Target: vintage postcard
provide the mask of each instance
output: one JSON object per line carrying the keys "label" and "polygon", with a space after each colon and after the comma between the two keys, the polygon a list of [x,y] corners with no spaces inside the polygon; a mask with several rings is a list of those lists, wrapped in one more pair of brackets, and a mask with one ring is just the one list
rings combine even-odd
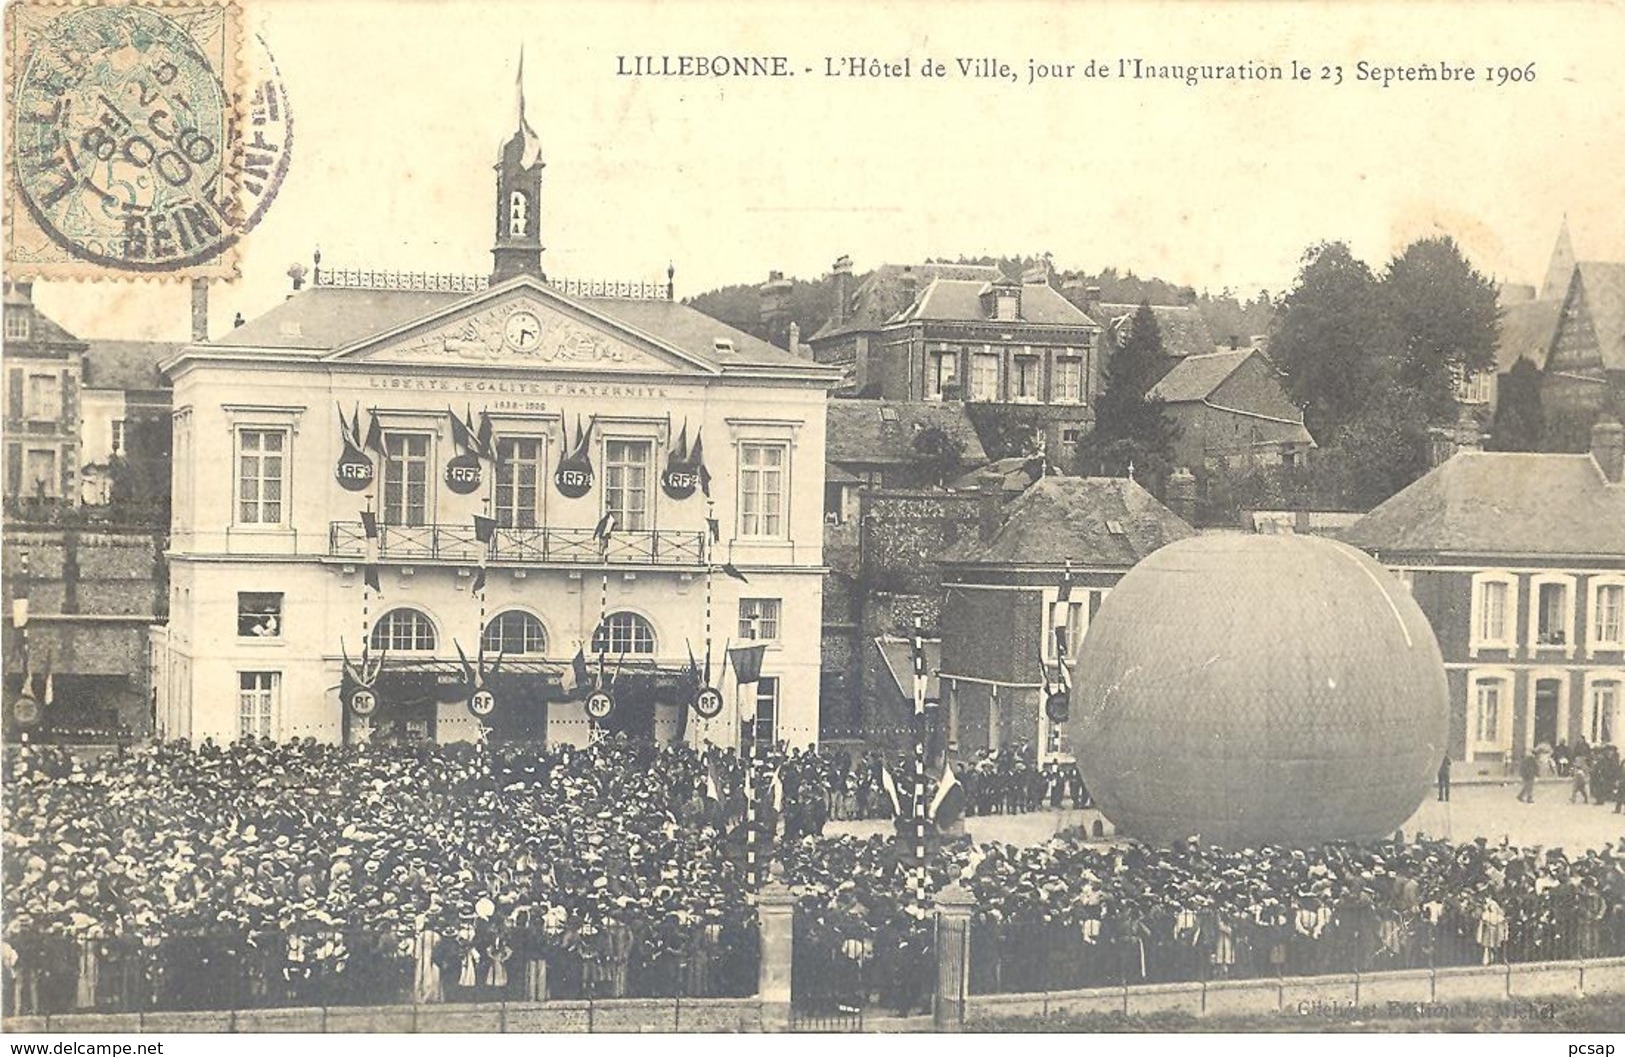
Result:
{"label": "vintage postcard", "polygon": [[1625,1025],[1625,236],[1618,166],[1625,153],[1625,9],[1616,3],[810,2],[749,6],[713,0],[15,0],[5,8],[4,219],[1,1010],[5,1029],[54,1045],[105,1032],[135,1046],[186,1045],[184,1036],[365,1033],[536,1032],[1560,1032],[1571,1057]]}

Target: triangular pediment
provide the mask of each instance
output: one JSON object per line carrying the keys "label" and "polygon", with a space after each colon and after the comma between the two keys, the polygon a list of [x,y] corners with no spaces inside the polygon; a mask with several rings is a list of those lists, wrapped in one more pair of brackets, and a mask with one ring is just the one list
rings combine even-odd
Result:
{"label": "triangular pediment", "polygon": [[520,278],[474,295],[431,314],[333,351],[326,359],[362,363],[648,374],[715,373],[715,367],[656,337],[615,320],[613,316],[578,303],[544,284]]}

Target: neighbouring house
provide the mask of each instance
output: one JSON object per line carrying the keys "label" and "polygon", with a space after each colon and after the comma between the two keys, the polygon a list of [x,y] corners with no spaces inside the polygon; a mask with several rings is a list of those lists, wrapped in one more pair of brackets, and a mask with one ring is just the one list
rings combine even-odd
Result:
{"label": "neighbouring house", "polygon": [[978,534],[942,555],[941,668],[939,675],[948,742],[964,755],[985,748],[1030,746],[1041,760],[1069,753],[1064,726],[1050,722],[1042,703],[1046,682],[1057,678],[1057,628],[1065,630],[1068,663],[1075,662],[1090,621],[1106,594],[1137,562],[1164,545],[1195,534],[1190,525],[1131,479],[1047,476],[980,523]]}
{"label": "neighbouring house", "polygon": [[1302,411],[1288,397],[1279,373],[1260,350],[1250,349],[1185,355],[1147,394],[1149,398],[1164,400],[1166,415],[1179,427],[1173,450],[1175,465],[1197,468],[1215,464],[1238,469],[1260,466],[1299,465],[1315,443],[1303,423]]}
{"label": "neighbouring house", "polygon": [[[1216,344],[1209,326],[1195,305],[1150,305],[1162,342],[1165,361],[1164,370],[1170,369],[1185,358],[1215,352]],[[1131,331],[1134,317],[1141,305],[1101,301],[1101,288],[1072,280],[1063,286],[1062,291],[1065,297],[1102,327],[1109,352],[1122,347]]]}
{"label": "neighbouring house", "polygon": [[1625,428],[1605,421],[1591,430],[1591,451],[1581,454],[1461,452],[1374,509],[1341,535],[1343,540],[1367,550],[1395,572],[1428,616],[1442,651],[1450,688],[1450,756],[1498,774],[1539,745],[1625,744],[1625,534]]}
{"label": "neighbouring house", "polygon": [[[961,404],[852,399],[830,401],[828,408],[824,515],[828,523],[843,524],[855,516],[858,490],[865,488],[910,489],[940,486],[969,469],[984,465],[988,460],[972,424]],[[921,438],[941,438],[960,448],[957,460],[933,459]]]}
{"label": "neighbouring house", "polygon": [[1549,439],[1559,450],[1584,450],[1591,427],[1598,420],[1625,418],[1625,262],[1579,262],[1575,266],[1562,301],[1549,352],[1542,367],[1541,399]]}
{"label": "neighbouring house", "polygon": [[107,505],[113,498],[120,465],[133,476],[132,486],[144,499],[167,496],[170,476],[170,387],[157,364],[175,355],[183,346],[177,342],[89,340],[84,356],[80,427],[80,501],[88,505]]}
{"label": "neighbouring house", "polygon": [[38,505],[77,504],[79,492],[80,440],[80,392],[86,343],[43,314],[33,302],[33,282],[19,280],[5,282],[3,312],[5,367],[3,374],[5,460],[4,495],[10,508],[20,499]]}

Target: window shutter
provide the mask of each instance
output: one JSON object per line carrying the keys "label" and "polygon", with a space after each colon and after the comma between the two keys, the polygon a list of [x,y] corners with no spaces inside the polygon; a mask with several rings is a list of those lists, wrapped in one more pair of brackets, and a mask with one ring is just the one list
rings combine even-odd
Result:
{"label": "window shutter", "polygon": [[6,447],[6,495],[11,496],[17,496],[21,490],[22,462],[22,454],[21,445],[17,443],[8,443]]}
{"label": "window shutter", "polygon": [[9,386],[8,417],[11,421],[18,422],[22,421],[24,417],[24,391],[25,383],[24,372],[20,369],[12,369],[9,373]]}

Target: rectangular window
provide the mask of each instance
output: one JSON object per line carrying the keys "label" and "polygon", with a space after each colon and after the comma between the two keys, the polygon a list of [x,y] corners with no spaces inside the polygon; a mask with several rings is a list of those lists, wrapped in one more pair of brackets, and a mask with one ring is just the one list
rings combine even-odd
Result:
{"label": "rectangular window", "polygon": [[739,624],[738,637],[743,640],[774,641],[779,639],[781,600],[774,598],[746,598],[739,601]]}
{"label": "rectangular window", "polygon": [[1475,628],[1476,638],[1485,643],[1506,643],[1511,637],[1507,630],[1509,612],[1508,607],[1510,585],[1504,581],[1486,581],[1479,584],[1477,603],[1477,620]]}
{"label": "rectangular window", "polygon": [[649,440],[605,440],[605,512],[614,515],[616,531],[647,531],[650,527],[650,492],[653,443]]}
{"label": "rectangular window", "polygon": [[1024,401],[1037,401],[1040,395],[1040,379],[1039,361],[1037,357],[1028,355],[1019,355],[1014,358],[1014,372],[1011,400]]}
{"label": "rectangular window", "polygon": [[1565,643],[1568,602],[1568,589],[1566,584],[1554,583],[1544,583],[1539,586],[1537,602],[1537,642],[1542,645],[1561,645]]}
{"label": "rectangular window", "polygon": [[112,454],[121,455],[128,454],[125,450],[126,440],[126,420],[112,420],[111,425],[110,449]]}
{"label": "rectangular window", "polygon": [[1019,299],[1016,294],[1000,292],[996,298],[996,319],[1003,321],[1012,321],[1019,318]]}
{"label": "rectangular window", "polygon": [[285,462],[287,434],[282,430],[243,429],[238,433],[238,521],[242,524],[276,525],[283,523]]}
{"label": "rectangular window", "polygon": [[276,672],[241,672],[240,676],[239,693],[239,737],[268,738],[272,736],[280,682],[280,674]]}
{"label": "rectangular window", "polygon": [[944,351],[927,352],[926,363],[926,394],[928,399],[942,399],[945,394],[945,390],[956,385],[957,353]]}
{"label": "rectangular window", "polygon": [[992,352],[975,353],[972,358],[972,399],[980,401],[997,401],[999,397],[999,387],[1000,355]]}
{"label": "rectangular window", "polygon": [[16,341],[27,340],[30,330],[30,319],[28,313],[23,310],[8,310],[4,313],[5,323],[4,335],[7,340]]}
{"label": "rectangular window", "polygon": [[740,536],[751,538],[782,538],[784,534],[785,463],[788,449],[781,444],[741,443],[740,448]]}
{"label": "rectangular window", "polygon": [[430,438],[427,434],[404,433],[387,433],[384,439],[386,454],[383,467],[382,520],[384,524],[398,526],[424,526],[428,520]]}
{"label": "rectangular window", "polygon": [[28,378],[26,416],[31,421],[55,421],[60,419],[62,411],[61,390],[61,378],[55,374],[30,374]]}
{"label": "rectangular window", "polygon": [[58,493],[57,452],[49,449],[29,449],[26,458],[26,478],[24,484],[26,494],[32,496],[55,497]]}
{"label": "rectangular window", "polygon": [[760,744],[771,745],[776,741],[779,680],[775,677],[764,677],[755,684],[756,696],[753,733],[755,741]]}
{"label": "rectangular window", "polygon": [[1599,584],[1595,589],[1595,601],[1590,642],[1591,647],[1625,648],[1625,584]]}
{"label": "rectangular window", "polygon": [[1475,740],[1480,746],[1497,747],[1502,745],[1503,684],[1499,681],[1480,681],[1476,689]]}
{"label": "rectangular window", "polygon": [[495,506],[497,523],[503,528],[535,528],[541,523],[541,501],[544,494],[544,450],[542,441],[537,438],[500,438],[496,446],[498,461],[496,469]]}
{"label": "rectangular window", "polygon": [[279,592],[239,592],[237,596],[238,602],[238,637],[277,638],[282,635],[282,620],[283,594]]}
{"label": "rectangular window", "polygon": [[1060,357],[1056,363],[1054,401],[1064,403],[1081,403],[1083,399],[1083,381],[1082,360],[1074,357]]}
{"label": "rectangular window", "polygon": [[1088,595],[1074,590],[1073,597],[1064,603],[1052,603],[1050,607],[1050,621],[1045,646],[1045,657],[1052,661],[1057,660],[1057,629],[1064,629],[1068,661],[1074,661],[1077,657],[1087,630],[1088,616]]}

